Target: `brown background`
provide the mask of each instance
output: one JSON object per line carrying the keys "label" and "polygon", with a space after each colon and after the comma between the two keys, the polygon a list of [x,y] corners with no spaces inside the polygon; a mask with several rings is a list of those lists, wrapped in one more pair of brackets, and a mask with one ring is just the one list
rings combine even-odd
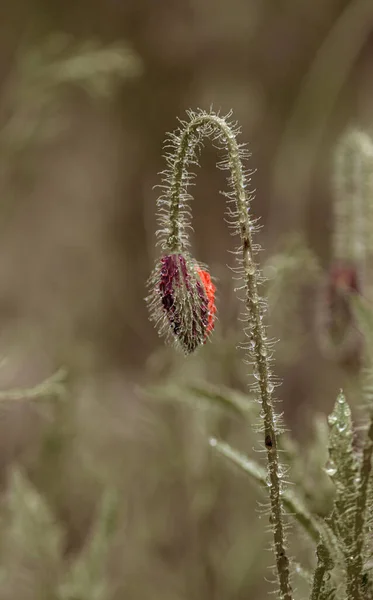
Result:
{"label": "brown background", "polygon": [[[211,345],[187,361],[162,345],[147,318],[145,283],[157,254],[154,244],[157,173],[163,169],[162,145],[166,132],[174,129],[188,107],[232,111],[242,128],[241,141],[249,141],[256,194],[252,209],[264,225],[258,237],[265,250],[261,255],[263,266],[294,233],[300,235],[324,270],[333,259],[330,242],[332,229],[330,167],[332,144],[350,121],[370,130],[372,45],[363,25],[370,20],[366,2],[351,18],[348,38],[337,31],[351,4],[345,1],[163,0],[89,0],[80,2],[18,0],[0,5],[0,98],[5,99],[19,49],[57,32],[70,33],[74,42],[95,38],[105,45],[122,39],[141,60],[141,73],[124,81],[111,101],[96,103],[83,93],[68,94],[60,110],[68,125],[62,134],[26,153],[22,170],[17,162],[1,176],[0,219],[0,348],[5,359],[1,379],[3,388],[33,385],[62,364],[68,368],[72,383],[70,410],[62,416],[53,406],[6,403],[0,423],[2,478],[6,483],[6,467],[18,461],[25,466],[33,482],[47,496],[67,533],[66,556],[83,545],[100,491],[110,480],[122,490],[123,507],[116,549],[109,564],[114,598],[169,600],[262,597],[268,557],[264,520],[257,520],[254,487],[211,455],[205,444],[208,434],[221,435],[251,454],[253,442],[244,424],[210,407],[184,405],[181,398],[150,398],[139,393],[137,384],[201,381],[245,389],[248,377],[235,348],[241,337],[237,302],[227,265],[233,241],[223,220],[224,202],[218,192],[226,186],[221,172],[215,169],[216,153],[208,143],[203,153],[195,191],[193,252],[219,280],[219,322]],[[280,390],[287,421],[299,441],[309,436],[314,413],[330,411],[337,391],[346,379],[346,370],[321,356],[314,330],[315,297],[322,277],[304,272],[286,285],[275,305],[271,335],[281,338],[277,346],[277,373],[285,380]],[[2,594],[7,598],[31,598],[16,578]],[[64,437],[57,458],[45,445],[48,438]],[[1,108],[0,125],[7,122],[6,108]],[[295,296],[293,313],[284,309]]]}

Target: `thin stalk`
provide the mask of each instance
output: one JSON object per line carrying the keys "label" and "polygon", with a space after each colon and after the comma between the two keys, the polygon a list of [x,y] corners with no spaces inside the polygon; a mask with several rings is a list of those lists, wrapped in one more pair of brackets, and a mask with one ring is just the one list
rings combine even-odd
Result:
{"label": "thin stalk", "polygon": [[325,563],[318,561],[314,574],[313,581],[311,596],[311,600],[318,600],[320,596],[321,591],[324,584],[324,580],[326,573]]}
{"label": "thin stalk", "polygon": [[[331,554],[329,550],[326,546],[323,540],[321,540],[317,547],[316,553],[317,555],[317,564],[314,572],[311,595],[310,600],[319,600],[320,596],[324,589],[325,585],[326,577],[329,571],[333,570],[334,563],[331,557]],[[331,518],[326,521],[329,525]]]}
{"label": "thin stalk", "polygon": [[274,546],[281,599],[292,600],[292,590],[290,582],[289,561],[286,553],[281,494],[281,480],[278,450],[276,420],[272,403],[272,394],[274,386],[271,382],[271,373],[269,364],[271,349],[266,337],[263,323],[264,301],[258,297],[258,284],[260,274],[254,259],[254,250],[251,231],[255,228],[250,215],[246,185],[247,181],[242,162],[243,151],[238,144],[236,138],[237,132],[224,119],[213,113],[201,112],[197,114],[190,113],[190,122],[184,123],[178,136],[173,136],[171,140],[174,151],[168,157],[169,170],[166,174],[165,185],[166,193],[161,202],[167,205],[166,216],[162,215],[163,233],[165,240],[162,247],[169,253],[181,252],[187,244],[187,237],[183,230],[189,225],[183,216],[189,198],[186,189],[190,181],[188,166],[196,163],[196,150],[204,137],[211,137],[227,150],[228,158],[221,166],[230,172],[230,182],[233,192],[227,196],[235,205],[235,211],[229,210],[229,215],[234,221],[235,230],[239,233],[241,242],[239,263],[244,281],[247,323],[246,334],[249,339],[249,357],[254,365],[254,375],[257,381],[254,389],[258,394],[262,409],[264,441],[267,452],[268,487],[270,499],[270,519],[273,529]]}
{"label": "thin stalk", "polygon": [[369,484],[372,468],[373,440],[373,415],[371,415],[370,424],[364,446],[362,459],[359,478],[359,486],[356,505],[355,520],[355,545],[351,553],[352,561],[347,571],[347,587],[348,597],[357,600],[361,599],[361,586],[363,570],[363,556],[364,530],[366,522],[367,497]]}

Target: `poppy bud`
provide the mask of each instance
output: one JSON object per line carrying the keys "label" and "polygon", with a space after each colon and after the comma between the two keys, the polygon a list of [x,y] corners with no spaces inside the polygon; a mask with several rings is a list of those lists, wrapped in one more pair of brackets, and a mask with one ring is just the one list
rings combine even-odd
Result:
{"label": "poppy bud", "polygon": [[151,292],[147,300],[149,305],[150,317],[158,325],[160,335],[165,335],[172,338],[183,350],[187,354],[191,353],[200,345],[204,343],[214,327],[216,309],[215,304],[215,288],[207,271],[201,269],[199,265],[188,256],[176,253],[163,256],[157,264],[150,279]]}

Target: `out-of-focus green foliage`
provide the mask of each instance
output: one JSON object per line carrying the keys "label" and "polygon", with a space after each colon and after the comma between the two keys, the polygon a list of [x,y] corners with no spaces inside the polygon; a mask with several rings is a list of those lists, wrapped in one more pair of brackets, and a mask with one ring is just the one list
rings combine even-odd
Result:
{"label": "out-of-focus green foliage", "polygon": [[[21,351],[0,365],[0,600],[66,599],[133,600],[242,600],[267,598],[270,564],[264,463],[251,425],[257,423],[260,408],[246,391],[247,366],[237,360],[236,347],[241,340],[231,280],[225,281],[226,248],[231,244],[223,229],[216,193],[223,182],[208,169],[210,148],[206,147],[195,206],[196,248],[203,259],[216,265],[220,321],[211,344],[187,361],[165,348],[152,353],[155,343],[141,300],[152,254],[154,199],[151,189],[156,180],[163,136],[186,105],[233,109],[252,145],[257,195],[253,212],[263,215],[265,246],[272,250],[263,265],[268,279],[263,289],[269,300],[272,336],[278,337],[277,365],[284,382],[279,392],[285,403],[285,423],[291,429],[278,440],[290,497],[289,535],[296,600],[308,597],[315,568],[320,570],[323,598],[343,598],[346,573],[341,540],[333,527],[334,484],[324,468],[328,461],[329,427],[325,414],[330,412],[339,387],[344,386],[355,423],[352,449],[359,465],[370,463],[368,425],[372,386],[360,391],[360,366],[339,364],[319,350],[316,313],[320,291],[323,311],[330,306],[320,278],[321,266],[332,262],[333,213],[331,193],[333,145],[351,112],[360,128],[371,135],[370,47],[368,43],[348,81],[349,60],[371,21],[355,27],[362,2],[290,3],[194,0],[187,4],[145,0],[71,3],[15,2],[1,8],[0,101],[0,281],[1,355],[10,353],[13,329]],[[356,476],[365,522],[360,524],[363,544],[351,569],[361,570],[361,596],[372,599],[372,477]],[[368,263],[362,296],[348,297],[349,321],[372,354],[371,276]],[[50,33],[44,43],[26,44],[23,29],[42,16]],[[235,464],[231,465],[207,443],[210,438],[220,440]],[[68,377],[61,371],[37,385],[62,362],[68,364]],[[79,301],[88,320],[76,319],[74,309]],[[74,335],[61,336],[60,317]],[[4,208],[16,208],[10,227]],[[360,423],[355,416],[361,403],[366,405]],[[53,258],[51,269],[42,269],[47,258]],[[310,187],[304,187],[304,172],[309,173]],[[39,328],[52,306],[52,318]],[[315,555],[317,531],[322,543]]]}
{"label": "out-of-focus green foliage", "polygon": [[43,44],[32,47],[24,47],[20,49],[5,95],[5,108],[8,113],[7,121],[1,130],[0,147],[2,160],[15,161],[14,153],[29,151],[37,144],[53,139],[64,124],[62,109],[68,90],[79,88],[83,89],[94,99],[110,99],[114,90],[123,79],[140,74],[140,63],[138,57],[122,43],[104,46],[98,42],[86,42],[78,45],[68,35],[53,35]]}
{"label": "out-of-focus green foliage", "polygon": [[103,499],[101,508],[86,547],[72,564],[65,575],[57,593],[58,598],[62,600],[84,599],[106,600],[110,595],[112,590],[107,572],[107,563],[112,542],[116,529],[116,519],[118,500],[117,495],[111,491],[107,491]]}

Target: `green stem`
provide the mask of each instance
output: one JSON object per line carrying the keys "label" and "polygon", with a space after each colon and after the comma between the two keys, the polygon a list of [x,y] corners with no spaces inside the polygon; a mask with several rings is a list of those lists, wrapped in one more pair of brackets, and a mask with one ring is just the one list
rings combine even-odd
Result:
{"label": "green stem", "polygon": [[[334,563],[331,557],[331,553],[325,544],[323,540],[321,540],[317,547],[316,553],[317,555],[317,564],[314,572],[312,588],[311,595],[311,600],[319,600],[320,596],[324,589],[325,585],[325,578],[328,572],[332,570],[334,566]],[[326,520],[328,525],[330,524],[332,517]]]}
{"label": "green stem", "polygon": [[366,509],[368,490],[372,467],[373,441],[373,415],[371,415],[370,425],[368,431],[364,447],[360,471],[360,480],[356,504],[355,521],[355,530],[354,534],[355,545],[351,553],[353,559],[350,565],[347,569],[347,587],[348,597],[354,600],[360,600],[361,596],[361,585],[363,570],[363,554],[364,532],[366,521]]}
{"label": "green stem", "polygon": [[188,147],[188,139],[189,137],[186,131],[184,136],[181,137],[181,138],[178,150],[178,155],[175,159],[173,166],[174,170],[173,179],[171,183],[170,196],[170,207],[169,218],[170,226],[168,238],[166,244],[171,253],[182,251],[183,245],[180,233],[180,199],[183,187],[185,164],[186,166]]}
{"label": "green stem", "polygon": [[320,595],[324,585],[324,579],[327,571],[324,564],[320,561],[317,565],[315,571],[313,581],[311,596],[311,600],[319,600]]}
{"label": "green stem", "polygon": [[202,112],[198,114],[191,114],[189,123],[185,124],[178,138],[173,138],[177,153],[169,157],[170,172],[168,176],[168,221],[166,225],[167,238],[163,247],[169,252],[179,252],[185,244],[182,235],[181,205],[184,203],[188,181],[188,164],[194,160],[196,147],[201,143],[202,137],[211,137],[222,142],[228,151],[228,159],[224,165],[230,172],[230,181],[234,194],[231,199],[235,201],[236,209],[234,216],[241,241],[240,251],[241,255],[240,262],[246,290],[245,303],[247,310],[247,334],[250,346],[249,356],[254,365],[254,374],[258,383],[256,387],[262,407],[264,438],[267,455],[268,485],[270,500],[271,514],[270,518],[273,529],[275,556],[281,596],[281,600],[292,600],[292,591],[290,583],[289,560],[286,553],[281,494],[281,481],[275,416],[272,403],[272,394],[273,388],[269,364],[270,347],[267,341],[262,321],[263,313],[263,300],[259,299],[258,288],[259,272],[253,258],[254,252],[251,232],[254,226],[249,215],[245,175],[241,158],[242,153],[236,139],[236,133],[224,119],[215,114]]}
{"label": "green stem", "polygon": [[311,600],[318,600],[324,583],[324,579],[326,572],[325,564],[320,561],[317,565],[315,571],[313,581],[311,596]]}

